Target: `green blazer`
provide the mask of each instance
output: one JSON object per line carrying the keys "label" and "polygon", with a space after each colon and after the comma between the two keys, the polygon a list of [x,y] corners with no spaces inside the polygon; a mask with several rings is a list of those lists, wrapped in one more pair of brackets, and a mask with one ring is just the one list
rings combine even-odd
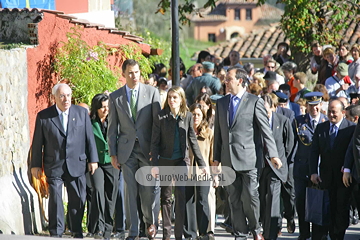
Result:
{"label": "green blazer", "polygon": [[111,163],[111,159],[110,158],[108,144],[101,131],[101,128],[99,123],[94,119],[91,120],[95,139],[95,141],[97,149],[99,161],[99,164],[104,164]]}

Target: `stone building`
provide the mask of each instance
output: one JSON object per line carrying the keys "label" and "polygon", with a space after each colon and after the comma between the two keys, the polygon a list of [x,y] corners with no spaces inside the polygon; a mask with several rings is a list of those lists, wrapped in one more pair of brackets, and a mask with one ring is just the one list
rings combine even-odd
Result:
{"label": "stone building", "polygon": [[194,27],[193,31],[195,40],[218,42],[232,39],[256,29],[261,29],[271,24],[279,22],[282,14],[283,14],[283,10],[268,4],[257,6],[257,0],[218,0],[215,8],[211,10],[211,8],[204,9],[200,11],[200,14],[193,16],[191,20]]}

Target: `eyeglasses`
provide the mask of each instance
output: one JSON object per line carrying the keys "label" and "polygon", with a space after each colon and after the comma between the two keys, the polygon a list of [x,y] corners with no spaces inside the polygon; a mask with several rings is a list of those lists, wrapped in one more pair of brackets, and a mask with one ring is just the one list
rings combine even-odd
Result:
{"label": "eyeglasses", "polygon": [[66,97],[67,98],[71,98],[72,94],[63,94],[59,95],[60,100],[61,99],[64,99]]}

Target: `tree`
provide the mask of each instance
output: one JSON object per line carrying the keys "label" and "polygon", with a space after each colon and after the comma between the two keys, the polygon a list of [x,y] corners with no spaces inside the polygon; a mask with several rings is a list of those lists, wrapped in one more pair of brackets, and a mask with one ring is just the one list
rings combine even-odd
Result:
{"label": "tree", "polygon": [[[350,23],[349,18],[358,18],[360,12],[359,7],[360,0],[346,0],[342,1],[334,0],[277,0],[277,3],[281,3],[285,5],[284,13],[280,22],[280,26],[289,40],[290,40],[292,52],[295,57],[295,61],[300,65],[300,70],[302,65],[307,65],[307,63],[301,63],[301,59],[309,59],[305,56],[311,52],[311,43],[317,41],[321,44],[329,44],[336,45],[341,40],[342,36],[343,30],[348,28]],[[179,20],[181,24],[190,24],[189,16],[193,14],[200,14],[199,9],[196,8],[192,0],[185,0],[185,2],[179,6]],[[157,12],[164,13],[169,9],[171,0],[160,0]],[[207,0],[203,6],[205,8],[210,7],[214,8],[219,0]],[[258,0],[259,5],[264,4],[267,0]],[[252,2],[255,0],[246,0]]]}

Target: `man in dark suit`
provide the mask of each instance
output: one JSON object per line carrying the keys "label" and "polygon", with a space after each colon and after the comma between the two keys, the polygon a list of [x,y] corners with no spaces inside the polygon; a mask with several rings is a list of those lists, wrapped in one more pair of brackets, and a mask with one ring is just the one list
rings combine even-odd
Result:
{"label": "man in dark suit", "polygon": [[[306,102],[307,114],[299,116],[295,119],[294,130],[296,144],[297,148],[294,160],[294,176],[296,205],[296,209],[298,214],[299,230],[300,233],[299,240],[305,240],[310,238],[310,223],[305,221],[305,209],[306,189],[309,185],[310,181],[309,167],[310,149],[311,151],[312,140],[316,126],[320,123],[327,121],[327,117],[321,113],[322,103],[322,98],[323,94],[320,92],[312,92],[304,95]],[[313,231],[317,227],[313,225]]]}
{"label": "man in dark suit", "polygon": [[[281,185],[288,180],[288,171],[287,160],[291,153],[294,142],[294,137],[290,121],[288,118],[280,114],[274,112],[276,108],[270,95],[268,94],[263,96],[265,106],[269,120],[269,124],[273,134],[275,141],[278,153],[282,163],[281,169],[275,168],[268,157],[266,152],[264,152],[265,160],[262,171],[261,169],[259,190],[260,196],[260,216],[262,225],[264,230],[263,235],[265,239],[277,239],[279,229],[278,228],[278,224],[282,217],[280,206]],[[266,146],[264,146],[265,150]]]}
{"label": "man in dark suit", "polygon": [[214,161],[213,166],[218,166],[220,161],[224,165],[233,168],[236,172],[236,179],[232,184],[226,187],[229,194],[232,221],[235,239],[246,239],[249,229],[252,233],[255,240],[263,239],[260,230],[261,228],[259,222],[260,212],[258,188],[257,161],[257,147],[261,149],[262,143],[262,139],[267,148],[272,165],[276,168],[280,168],[282,164],[278,156],[275,142],[269,125],[266,111],[263,100],[254,95],[247,93],[245,87],[247,74],[245,70],[238,68],[233,68],[228,70],[225,82],[227,90],[231,93],[217,101],[214,130]]}
{"label": "man in dark suit", "polygon": [[87,165],[92,175],[98,167],[98,157],[92,127],[87,109],[75,105],[71,105],[71,90],[69,86],[65,84],[56,84],[52,90],[56,104],[39,112],[37,116],[31,152],[31,172],[34,177],[39,178],[43,167],[49,186],[49,227],[50,235],[54,237],[61,237],[64,231],[64,211],[62,197],[62,188],[65,183],[68,195],[68,207],[70,223],[70,228],[74,238],[83,238],[81,222],[83,215],[86,196],[86,179],[85,174]]}
{"label": "man in dark suit", "polygon": [[146,166],[150,166],[150,148],[152,133],[153,120],[157,117],[160,110],[160,102],[159,93],[156,88],[140,83],[140,72],[139,65],[134,59],[128,59],[123,63],[122,68],[123,75],[126,79],[126,85],[110,94],[108,122],[108,141],[112,165],[119,170],[121,166],[125,184],[125,196],[126,216],[126,220],[129,224],[129,235],[127,240],[138,239],[139,233],[139,226],[137,196],[140,195],[141,207],[143,214],[143,219],[146,226],[149,239],[153,239],[156,234],[156,229],[154,222],[153,206],[155,199],[155,186],[144,186],[138,183],[135,178],[136,171],[141,167]]}
{"label": "man in dark suit", "polygon": [[[287,231],[290,233],[294,233],[295,229],[295,192],[294,188],[293,167],[293,160],[295,153],[296,149],[292,149],[291,154],[287,155],[288,178],[286,182],[281,185],[281,194],[283,209],[283,217],[287,219]],[[277,102],[277,106],[276,112],[281,114],[289,118],[292,125],[294,121],[294,111],[289,109],[285,106],[289,100],[288,99],[288,95],[280,91],[277,91],[273,93],[278,97]],[[282,225],[282,217],[279,221],[279,234],[281,233]],[[286,83],[282,85],[287,85]],[[278,111],[281,109],[283,111]]]}
{"label": "man in dark suit", "polygon": [[[342,181],[344,160],[347,149],[355,129],[355,124],[344,118],[345,114],[345,108],[341,101],[335,99],[329,102],[328,113],[329,121],[318,124],[313,137],[310,159],[310,167],[311,181],[315,184],[320,184],[320,187],[329,191],[331,220],[330,226],[323,227],[320,233],[313,231],[313,238],[315,238],[326,235],[328,231],[331,239],[344,239],[345,232],[349,224],[349,204],[351,189],[346,187]],[[320,156],[320,165],[319,163]]]}
{"label": "man in dark suit", "polygon": [[[360,181],[354,161],[353,144],[353,140],[351,140],[346,154],[344,166],[343,177],[343,182],[346,187],[352,187],[352,191],[350,203],[351,203],[350,216],[350,223],[355,225],[359,222],[358,210],[360,207],[360,198],[359,185]],[[357,125],[360,114],[360,105],[351,105],[346,108],[346,119],[353,122]]]}

